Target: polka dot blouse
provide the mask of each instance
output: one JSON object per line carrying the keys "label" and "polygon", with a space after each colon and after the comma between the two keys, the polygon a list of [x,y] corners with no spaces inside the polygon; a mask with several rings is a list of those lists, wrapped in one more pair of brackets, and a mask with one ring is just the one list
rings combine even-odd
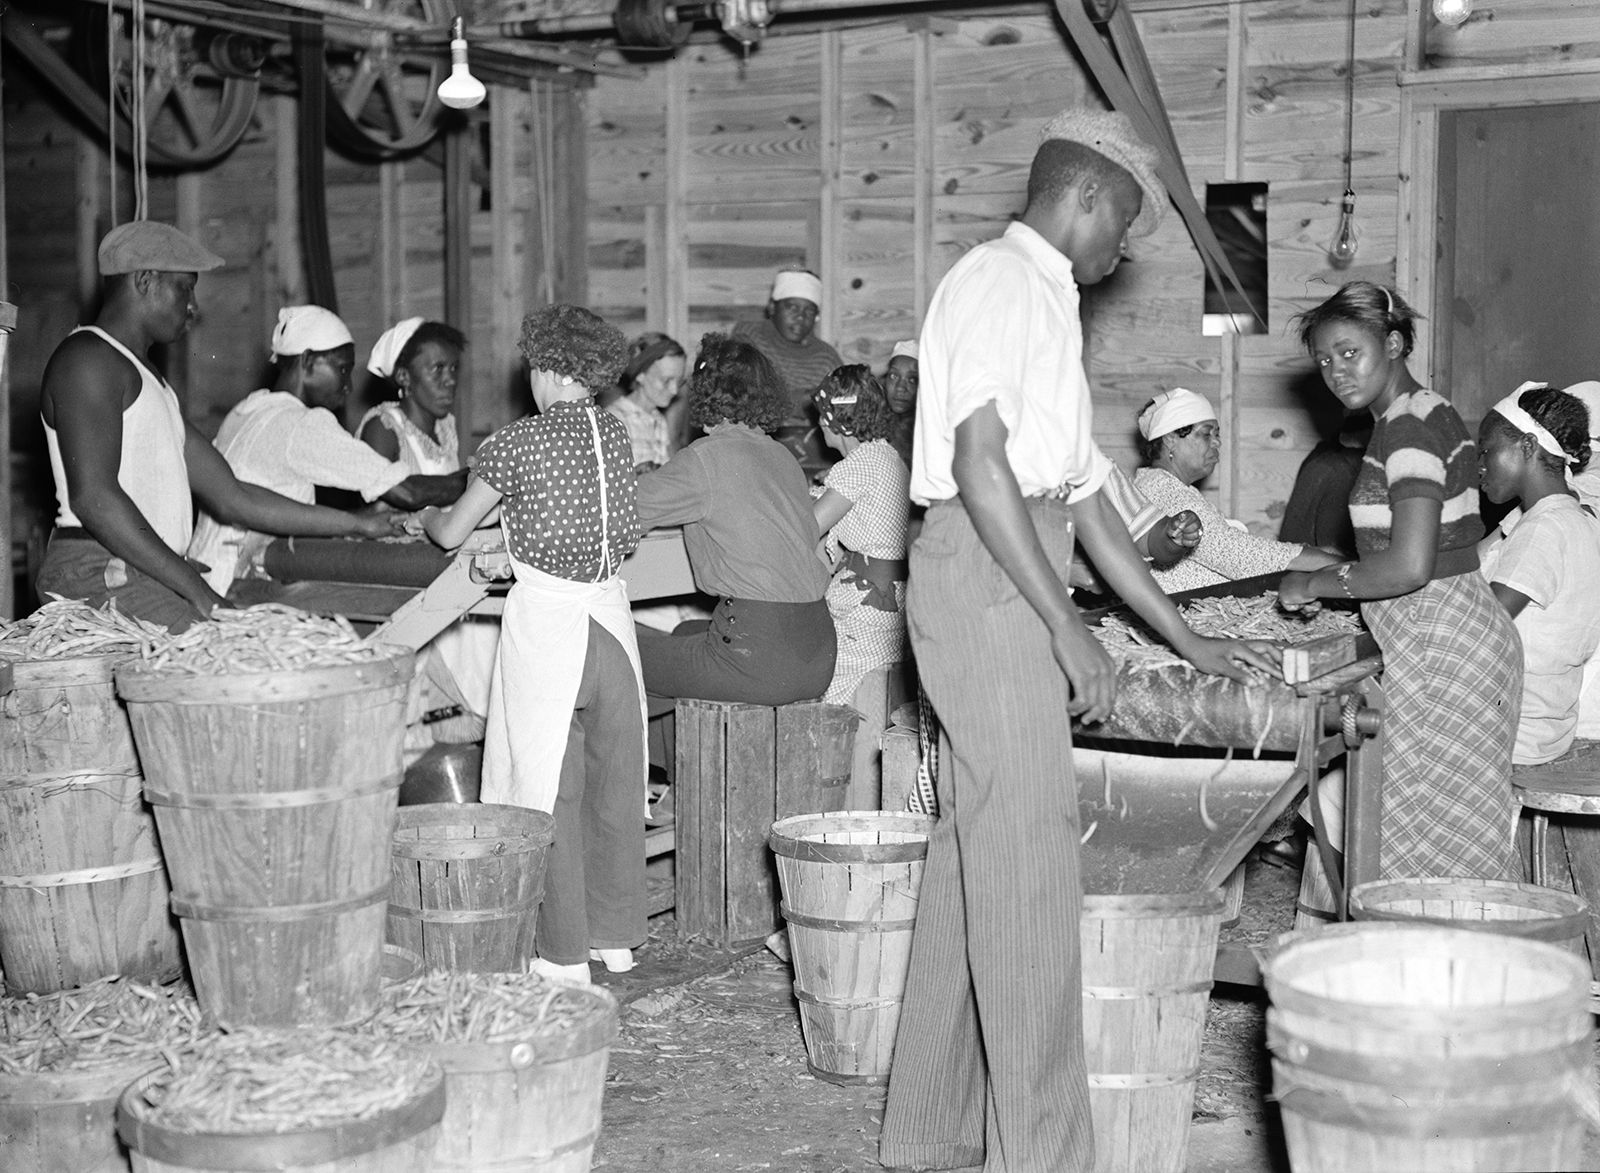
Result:
{"label": "polka dot blouse", "polygon": [[[631,444],[623,424],[589,400],[554,402],[544,413],[520,419],[492,435],[477,452],[476,474],[503,496],[501,517],[514,558],[548,574],[574,581],[598,581],[615,574],[623,559],[637,547],[640,535]],[[602,465],[606,506],[602,512]]]}

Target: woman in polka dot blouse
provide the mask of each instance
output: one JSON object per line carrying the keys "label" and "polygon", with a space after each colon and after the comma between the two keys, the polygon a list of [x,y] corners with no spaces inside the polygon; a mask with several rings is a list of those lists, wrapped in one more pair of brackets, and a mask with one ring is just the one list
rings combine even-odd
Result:
{"label": "woman in polka dot blouse", "polygon": [[719,334],[705,335],[689,380],[689,419],[708,433],[672,457],[665,466],[639,478],[639,516],[644,529],[680,524],[697,588],[720,599],[710,619],[685,622],[670,635],[641,631],[639,641],[646,686],[652,695],[779,705],[822,696],[832,678],[836,654],[835,630],[824,597],[829,575],[813,552],[818,537],[805,475],[791,452],[769,436],[790,411],[783,384],[769,361],[754,347]]}
{"label": "woman in polka dot blouse", "polygon": [[558,980],[588,981],[591,958],[618,972],[632,967],[631,949],[646,938],[644,887],[645,706],[637,643],[620,566],[640,537],[631,446],[622,422],[596,406],[590,390],[615,384],[627,348],[622,334],[585,309],[558,304],[524,319],[521,344],[538,413],[499,430],[480,447],[474,474],[457,505],[424,511],[423,528],[441,546],[455,547],[496,504],[516,577],[505,606],[485,743],[482,800],[551,811],[556,821],[537,926],[535,969]]}

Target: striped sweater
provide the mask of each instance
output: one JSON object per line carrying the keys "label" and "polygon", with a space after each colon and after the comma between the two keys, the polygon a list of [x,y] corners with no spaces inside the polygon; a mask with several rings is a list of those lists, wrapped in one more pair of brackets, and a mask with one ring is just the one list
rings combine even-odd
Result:
{"label": "striped sweater", "polygon": [[[1394,503],[1414,496],[1441,501],[1442,511],[1438,545],[1440,553],[1471,550],[1484,534],[1478,503],[1478,455],[1476,445],[1454,407],[1431,390],[1421,389],[1399,396],[1376,421],[1360,471],[1350,497],[1350,510],[1358,552],[1364,558],[1389,547]],[[1459,558],[1440,560],[1443,573],[1452,573]]]}

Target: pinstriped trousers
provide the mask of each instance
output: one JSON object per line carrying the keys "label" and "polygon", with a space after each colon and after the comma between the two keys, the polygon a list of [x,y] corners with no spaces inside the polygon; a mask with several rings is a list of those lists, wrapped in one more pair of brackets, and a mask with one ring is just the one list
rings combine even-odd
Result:
{"label": "pinstriped trousers", "polygon": [[[930,839],[881,1137],[880,1161],[891,1168],[982,1169],[988,1173],[1075,1173],[1093,1165],[1093,1138],[1082,1037],[1078,794],[1072,773],[1067,681],[1053,658],[1048,630],[983,545],[959,500],[933,505],[912,554],[907,616],[919,671],[948,741],[938,780],[940,817]],[[1065,503],[1032,498],[1028,508],[1048,558],[1064,576],[1072,555],[1072,523]]]}

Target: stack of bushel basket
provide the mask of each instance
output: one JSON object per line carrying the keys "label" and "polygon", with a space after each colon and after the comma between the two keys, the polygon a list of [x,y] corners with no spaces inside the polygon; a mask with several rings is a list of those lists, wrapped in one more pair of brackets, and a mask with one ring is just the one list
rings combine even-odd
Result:
{"label": "stack of bushel basket", "polygon": [[[0,633],[12,680],[0,740],[5,816],[0,826],[0,941],[10,981],[0,1026],[0,1168],[9,1173],[241,1173],[258,1170],[399,1173],[496,1168],[578,1173],[589,1168],[618,1010],[603,990],[558,988],[526,973],[551,827],[548,814],[470,804],[397,818],[406,699],[413,675],[413,653],[360,639],[346,624],[271,605],[224,613],[177,636],[83,604],[58,602]],[[386,943],[386,924],[398,924],[405,944]],[[447,969],[506,969],[504,974],[446,973]]]}

